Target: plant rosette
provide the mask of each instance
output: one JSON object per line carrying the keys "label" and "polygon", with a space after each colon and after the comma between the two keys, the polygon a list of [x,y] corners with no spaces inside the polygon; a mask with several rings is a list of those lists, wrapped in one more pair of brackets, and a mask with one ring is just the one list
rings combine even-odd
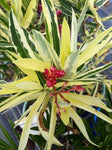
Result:
{"label": "plant rosette", "polygon": [[[71,38],[70,37],[70,28],[65,18],[63,21],[62,28],[61,41],[60,39],[57,20],[56,13],[55,9],[51,1],[46,0],[42,0],[43,10],[44,15],[46,20],[46,40],[41,33],[35,30],[32,31],[32,36],[25,29],[21,28],[17,20],[12,11],[10,13],[9,28],[11,39],[15,49],[17,53],[9,52],[8,50],[8,55],[12,61],[25,75],[22,79],[19,79],[10,83],[1,83],[0,85],[2,88],[0,91],[0,95],[8,94],[12,95],[8,99],[0,103],[0,112],[24,102],[34,100],[34,102],[22,116],[19,121],[28,114],[28,118],[27,119],[22,133],[18,150],[24,150],[25,146],[26,146],[30,130],[31,124],[36,113],[38,110],[38,127],[41,134],[47,141],[46,148],[47,150],[51,149],[52,144],[55,144],[59,146],[63,146],[55,137],[54,135],[57,117],[57,114],[66,126],[71,126],[70,118],[74,121],[82,133],[89,142],[97,146],[97,145],[90,140],[84,124],[82,120],[74,108],[79,108],[89,112],[96,115],[107,122],[112,124],[112,119],[110,118],[102,112],[98,112],[93,106],[98,107],[108,112],[112,112],[112,110],[107,107],[98,97],[95,97],[97,89],[93,90],[93,96],[83,95],[83,91],[84,91],[90,86],[98,87],[95,86],[103,82],[103,76],[99,73],[112,66],[111,62],[103,66],[94,68],[91,62],[92,59],[97,53],[99,57],[108,50],[109,45],[112,35],[112,28],[107,29],[91,42],[84,47],[77,49],[77,37],[78,33],[77,26],[79,21],[82,22],[82,17],[77,20],[73,11],[72,10]],[[51,111],[51,117],[50,121],[49,130],[46,129],[43,122],[44,113],[47,107],[49,107],[48,103],[51,103],[52,108]]]}

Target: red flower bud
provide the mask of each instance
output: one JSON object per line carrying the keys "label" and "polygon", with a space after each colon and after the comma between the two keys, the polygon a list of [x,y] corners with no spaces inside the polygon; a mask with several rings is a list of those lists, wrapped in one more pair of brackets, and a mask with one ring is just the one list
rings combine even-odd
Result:
{"label": "red flower bud", "polygon": [[47,69],[45,69],[45,74],[49,75],[49,70]]}
{"label": "red flower bud", "polygon": [[56,70],[57,69],[53,66],[51,66],[50,70],[51,72],[55,72]]}
{"label": "red flower bud", "polygon": [[62,70],[55,70],[57,69],[53,66],[51,66],[50,71],[50,73],[48,69],[45,69],[44,73],[42,73],[42,74],[45,79],[47,83],[48,88],[49,87],[53,87],[57,82],[56,78],[60,78],[64,76],[65,74],[66,73]]}

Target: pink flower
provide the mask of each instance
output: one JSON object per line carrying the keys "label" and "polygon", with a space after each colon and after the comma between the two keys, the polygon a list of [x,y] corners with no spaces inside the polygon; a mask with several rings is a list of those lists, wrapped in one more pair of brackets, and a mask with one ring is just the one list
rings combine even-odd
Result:
{"label": "pink flower", "polygon": [[42,5],[40,3],[38,6],[37,12],[41,13],[42,11]]}
{"label": "pink flower", "polygon": [[62,11],[58,10],[56,12],[57,16],[59,16],[63,14]]}
{"label": "pink flower", "polygon": [[57,82],[57,78],[60,78],[64,76],[65,74],[66,73],[62,70],[58,70],[53,66],[52,65],[49,72],[49,70],[45,68],[44,74],[43,72],[42,74],[43,76],[46,81],[47,86],[49,87],[53,87]]}

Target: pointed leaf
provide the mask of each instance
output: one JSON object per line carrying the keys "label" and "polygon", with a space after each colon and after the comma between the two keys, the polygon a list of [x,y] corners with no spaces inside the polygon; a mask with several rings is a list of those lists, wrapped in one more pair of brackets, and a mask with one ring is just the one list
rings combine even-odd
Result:
{"label": "pointed leaf", "polygon": [[14,15],[12,10],[11,9],[10,16],[10,22],[9,20],[10,29],[11,39],[15,47],[15,48],[20,55],[20,56],[24,57],[28,57],[35,58],[35,56],[32,50],[32,48],[29,43],[31,36],[29,35],[30,36],[25,36],[27,35],[26,32],[28,31],[23,30],[19,25],[17,21],[15,16]]}
{"label": "pointed leaf", "polygon": [[75,76],[75,78],[80,79],[84,78],[88,78],[97,74],[98,76],[98,72],[99,73],[107,69],[112,66],[112,62],[109,63],[100,67],[98,67],[92,70],[88,71],[84,73],[80,73]]}
{"label": "pointed leaf", "polygon": [[73,9],[72,12],[72,18],[71,31],[71,52],[78,50],[77,49],[77,36],[78,32],[77,27],[78,29],[77,20]]}
{"label": "pointed leaf", "polygon": [[75,51],[71,53],[67,58],[65,62],[64,70],[65,72],[65,76],[62,78],[66,78],[64,79],[68,78],[72,78],[70,77],[75,76],[77,67],[78,59],[79,52],[77,51]]}
{"label": "pointed leaf", "polygon": [[46,92],[41,93],[40,95],[34,104],[33,103],[32,109],[29,114],[24,127],[23,130],[20,140],[20,142],[18,150],[24,150],[26,146],[27,143],[30,130],[31,124],[35,115],[43,101],[46,95]]}
{"label": "pointed leaf", "polygon": [[47,144],[47,150],[51,150],[51,147],[53,143],[52,138],[53,140],[55,130],[56,122],[56,105],[53,99],[52,106],[51,117],[50,121],[49,134]]}
{"label": "pointed leaf", "polygon": [[64,111],[65,110],[64,112],[61,108],[60,112],[61,110],[61,117],[60,115],[62,122],[63,120],[63,123],[67,126],[69,122],[69,107],[64,107]]}
{"label": "pointed leaf", "polygon": [[52,44],[54,49],[59,56],[60,52],[60,40],[58,26],[56,14],[56,12],[51,0],[50,1],[46,0],[42,0],[42,5],[43,11],[46,21],[48,27],[49,35],[51,41],[51,45]]}
{"label": "pointed leaf", "polygon": [[18,83],[14,85],[15,88],[20,89],[25,91],[29,90],[27,91],[34,90],[41,90],[42,88],[42,86],[38,83],[30,81],[25,81]]}
{"label": "pointed leaf", "polygon": [[107,43],[111,40],[112,34],[112,27],[108,29],[101,33],[97,38],[92,41],[94,42],[91,42],[88,46],[79,56],[78,62],[78,66],[82,65],[84,63],[88,60],[90,59],[96,54],[103,48],[104,48],[104,45],[105,47]]}
{"label": "pointed leaf", "polygon": [[11,82],[13,83],[10,83],[6,84],[8,83],[4,84],[0,84],[1,87],[5,87],[4,88],[0,90],[0,95],[8,94],[17,93],[18,91],[18,90],[14,88],[14,84],[15,85],[24,81],[29,81],[29,77],[25,77],[19,80]]}
{"label": "pointed leaf", "polygon": [[65,18],[64,18],[62,26],[62,30],[61,41],[61,46],[60,57],[62,65],[62,68],[64,66],[65,62],[66,59],[70,52],[70,31],[69,26]]}
{"label": "pointed leaf", "polygon": [[[37,91],[31,91],[33,92],[26,93],[19,96],[13,99],[2,106],[0,108],[0,112],[4,111],[5,110],[16,106],[26,101],[29,101],[37,99],[40,93]],[[2,103],[0,104],[2,105]]]}
{"label": "pointed leaf", "polygon": [[44,72],[44,69],[47,68],[49,70],[51,66],[48,65],[44,62],[40,60],[27,58],[23,58],[25,59],[21,59],[14,61],[13,60],[14,64],[15,64],[19,67],[23,68],[24,69],[34,70],[42,72]]}
{"label": "pointed leaf", "polygon": [[7,12],[11,11],[10,10],[10,6],[7,4],[6,0],[0,0],[0,3]]}
{"label": "pointed leaf", "polygon": [[101,23],[101,18],[98,14],[97,12],[97,8],[94,7],[94,4],[95,0],[88,0],[88,5],[89,9],[93,12],[92,13],[95,17],[95,18],[99,24],[103,26],[102,21]]}
{"label": "pointed leaf", "polygon": [[21,26],[26,29],[26,27],[27,29],[30,24],[32,20],[34,15],[36,12],[36,7],[38,3],[38,1],[36,0],[31,0],[29,4],[25,14],[21,22]]}
{"label": "pointed leaf", "polygon": [[76,112],[74,112],[76,111],[72,109],[74,108],[69,108],[69,114],[70,116],[74,121],[84,136],[90,143],[96,146],[98,146],[96,144],[91,141],[89,137],[83,122]]}
{"label": "pointed leaf", "polygon": [[63,96],[67,99],[69,99],[72,104],[74,104],[78,102],[81,102],[87,104],[89,106],[93,106],[100,107],[105,110],[109,112],[112,112],[112,109],[110,109],[106,106],[104,102],[103,102],[98,98],[90,96],[76,94],[74,93],[68,93],[70,94],[66,93],[68,94],[64,93]]}
{"label": "pointed leaf", "polygon": [[11,0],[11,7],[12,7],[16,17],[19,22],[20,22],[20,21],[22,17],[22,10],[21,12],[22,6],[22,0],[17,0],[19,1],[15,0]]}
{"label": "pointed leaf", "polygon": [[6,28],[7,26],[7,30],[9,25],[7,14],[6,16],[6,12],[5,14],[4,12],[1,8],[0,11],[0,21]]}
{"label": "pointed leaf", "polygon": [[82,11],[79,18],[77,28],[78,28],[77,31],[78,33],[80,29],[80,27],[85,17],[88,7],[88,0],[86,0]]}
{"label": "pointed leaf", "polygon": [[[71,82],[69,81],[66,86],[80,85],[87,85],[92,84],[97,82],[95,77],[95,81],[87,80],[89,81],[84,81],[78,80],[80,81],[77,80],[72,82],[71,80]],[[65,82],[58,82],[55,86],[55,87],[59,88],[57,87],[62,87],[64,83]]]}
{"label": "pointed leaf", "polygon": [[[41,107],[39,112],[39,116],[37,120],[39,130],[44,139],[46,139],[47,142],[49,134],[49,133],[47,129],[45,127],[43,123],[43,115],[48,103],[49,97],[50,96],[47,96],[42,106]],[[55,144],[59,146],[64,146],[53,136],[52,140],[53,144]]]}
{"label": "pointed leaf", "polygon": [[13,45],[6,41],[0,41],[0,49],[8,49],[13,48]]}
{"label": "pointed leaf", "polygon": [[50,49],[49,50],[47,44],[48,46],[48,44],[46,40],[41,33],[35,30],[33,30],[33,34],[35,42],[36,42],[36,46],[40,56],[42,57],[43,61],[48,62],[46,63],[51,64],[52,58],[50,55],[50,51],[49,53]]}
{"label": "pointed leaf", "polygon": [[108,117],[108,116],[101,112],[100,112],[93,108],[83,103],[79,102],[72,104],[75,105],[77,107],[87,111],[97,116],[107,122],[111,124],[112,124],[112,119]]}
{"label": "pointed leaf", "polygon": [[3,133],[7,139],[10,144],[16,148],[17,146],[12,138],[5,128],[0,124],[0,127]]}

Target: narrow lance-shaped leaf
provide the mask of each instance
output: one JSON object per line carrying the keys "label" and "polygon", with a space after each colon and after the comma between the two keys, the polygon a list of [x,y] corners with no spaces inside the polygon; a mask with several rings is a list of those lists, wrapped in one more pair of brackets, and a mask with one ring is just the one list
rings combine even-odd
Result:
{"label": "narrow lance-shaped leaf", "polygon": [[50,121],[49,134],[47,144],[47,150],[51,150],[51,145],[52,147],[53,141],[52,140],[54,135],[56,122],[56,105],[53,99],[52,106],[51,117]]}
{"label": "narrow lance-shaped leaf", "polygon": [[64,67],[65,61],[67,57],[70,53],[70,31],[69,26],[65,18],[64,18],[62,26],[61,42],[61,46],[60,57],[62,65],[62,67]]}
{"label": "narrow lance-shaped leaf", "polygon": [[[93,84],[97,82],[96,79],[96,78],[93,80],[86,80],[88,81],[84,80],[86,81],[80,80],[73,81],[73,78],[71,82],[70,80],[67,84],[67,86],[80,85],[86,85]],[[61,87],[63,87],[61,86],[65,83],[64,82],[60,82],[55,85],[56,88]]]}
{"label": "narrow lance-shaped leaf", "polygon": [[39,95],[38,91],[39,93],[38,89],[37,91],[32,91],[28,93],[23,94],[15,98],[8,102],[6,103],[8,104],[4,104],[1,108],[0,106],[0,112],[5,111],[3,110],[9,109],[18,105],[26,101],[29,101],[37,99]]}
{"label": "narrow lance-shaped leaf", "polygon": [[53,63],[56,67],[56,68],[61,70],[62,69],[61,64],[61,62],[57,54],[53,48],[47,41],[43,36],[42,34],[35,30],[33,30],[34,39],[36,43],[37,49],[39,52],[40,56],[42,56],[43,61],[49,63],[47,64],[52,64]]}
{"label": "narrow lance-shaped leaf", "polygon": [[7,137],[8,142],[13,146],[16,148],[17,148],[17,146],[12,138],[5,128],[0,124],[0,127],[2,131],[5,136],[6,139]]}
{"label": "narrow lance-shaped leaf", "polygon": [[8,83],[4,84],[1,84],[0,86],[4,88],[0,90],[0,95],[9,94],[17,93],[18,91],[19,90],[15,89],[14,85],[15,85],[24,81],[28,81],[29,79],[29,77],[25,77],[19,80],[11,82],[13,83],[6,84]]}
{"label": "narrow lance-shaped leaf", "polygon": [[36,12],[36,7],[38,3],[38,0],[31,0],[25,14],[21,22],[21,26],[26,29],[26,27],[27,29],[30,24],[34,15]]}
{"label": "narrow lance-shaped leaf", "polygon": [[[35,71],[33,70],[23,68],[19,66],[20,69],[27,75],[28,75],[29,78],[33,81],[39,82],[39,80],[37,76]],[[18,60],[22,58],[18,55],[12,52],[10,52],[8,51],[10,59],[11,59],[14,64],[14,62],[17,58]]]}
{"label": "narrow lance-shaped leaf", "polygon": [[72,18],[71,31],[71,52],[78,50],[77,49],[77,38],[78,32],[77,27],[78,29],[77,20],[73,9],[72,12]]}
{"label": "narrow lance-shaped leaf", "polygon": [[82,11],[79,18],[77,26],[77,32],[79,32],[80,28],[81,25],[85,17],[88,7],[88,0],[86,0]]}
{"label": "narrow lance-shaped leaf", "polygon": [[0,41],[0,49],[8,49],[13,48],[13,45],[6,41]]}
{"label": "narrow lance-shaped leaf", "polygon": [[7,16],[5,12],[4,14],[4,11],[0,9],[0,22],[6,27],[7,27],[8,30],[8,24],[9,26],[8,19],[8,14]]}
{"label": "narrow lance-shaped leaf", "polygon": [[108,1],[109,0],[97,0],[99,1],[95,1],[95,6],[97,6],[99,8],[105,5]]}
{"label": "narrow lance-shaped leaf", "polygon": [[102,50],[97,53],[97,58],[103,55],[104,53],[105,55],[105,51],[106,53],[112,46],[112,41],[110,41]]}
{"label": "narrow lance-shaped leaf", "polygon": [[90,59],[96,54],[103,48],[104,48],[104,45],[105,47],[107,43],[111,40],[112,34],[112,27],[110,27],[110,28],[101,33],[94,41],[93,39],[93,43],[92,41],[84,51],[83,49],[83,51],[79,56],[78,62],[78,66],[82,65],[84,63],[88,60]]}
{"label": "narrow lance-shaped leaf", "polygon": [[7,29],[7,27],[6,27],[1,24],[0,25],[0,37],[3,41],[4,39],[8,41],[9,41],[9,33]]}
{"label": "narrow lance-shaped leaf", "polygon": [[87,78],[92,76],[96,75],[97,72],[97,74],[107,69],[112,66],[112,62],[109,63],[100,67],[98,67],[94,69],[84,73],[77,74],[74,79],[76,78],[77,79]]}
{"label": "narrow lance-shaped leaf", "polygon": [[4,101],[0,103],[0,107],[10,102],[22,93],[20,92],[18,93],[14,95],[13,95]]}
{"label": "narrow lance-shaped leaf", "polygon": [[75,51],[71,53],[66,59],[64,69],[65,73],[66,73],[64,77],[65,79],[68,78],[69,79],[73,77],[74,75],[75,77],[77,67],[78,59],[79,52],[77,51]]}
{"label": "narrow lance-shaped leaf", "polygon": [[22,0],[11,0],[11,7],[12,7],[16,17],[19,23],[20,23],[20,21],[22,17]]}
{"label": "narrow lance-shaped leaf", "polygon": [[93,106],[100,107],[105,110],[109,112],[112,112],[112,109],[110,109],[106,106],[104,102],[103,102],[98,98],[90,96],[83,95],[79,95],[74,93],[69,93],[68,96],[65,92],[63,95],[65,98],[70,100],[71,104],[74,104],[78,102],[80,103],[84,103],[88,105],[89,106]]}
{"label": "narrow lance-shaped leaf", "polygon": [[101,18],[98,14],[97,12],[97,8],[94,7],[94,2],[96,1],[92,0],[88,0],[88,6],[92,12],[95,17],[95,18],[100,25],[103,26],[102,21],[101,23]]}
{"label": "narrow lance-shaped leaf", "polygon": [[33,52],[31,47],[30,46],[28,40],[29,40],[28,38],[30,37],[26,36],[27,35],[23,32],[25,32],[19,25],[17,21],[15,16],[14,15],[12,10],[11,9],[10,15],[10,19],[9,23],[10,29],[11,38],[16,50],[18,51],[16,52],[20,54],[20,56],[24,57],[28,57],[35,58],[35,56]]}
{"label": "narrow lance-shaped leaf", "polygon": [[52,58],[50,55],[49,50],[47,45],[47,41],[46,40],[41,33],[35,30],[33,30],[33,35],[36,45],[38,51],[40,56],[42,57],[43,61],[44,61],[49,64],[51,64]]}
{"label": "narrow lance-shaped leaf", "polygon": [[55,10],[53,6],[54,5],[49,5],[53,3],[52,2],[51,0],[48,2],[48,0],[42,0],[42,3],[43,11],[46,21],[48,28],[49,33],[50,41],[53,46],[54,49],[59,56],[60,52],[60,40],[58,26],[56,14]]}
{"label": "narrow lance-shaped leaf", "polygon": [[70,116],[74,121],[82,133],[89,142],[94,145],[97,146],[96,144],[91,141],[89,137],[83,122],[76,112],[74,112],[76,111],[72,109],[74,108],[69,108],[69,114]]}
{"label": "narrow lance-shaped leaf", "polygon": [[27,69],[32,70],[41,71],[39,72],[44,72],[44,70],[45,68],[50,69],[51,66],[40,60],[27,58],[23,58],[25,59],[21,59],[14,61],[14,65],[15,63],[18,67]]}
{"label": "narrow lance-shaped leaf", "polygon": [[0,0],[0,3],[7,12],[11,11],[10,10],[10,6],[7,4],[6,0]]}
{"label": "narrow lance-shaped leaf", "polygon": [[83,103],[79,102],[75,103],[72,103],[73,105],[77,107],[87,111],[97,116],[107,122],[111,124],[112,124],[112,119],[108,117],[108,116],[101,112],[100,112],[93,108]]}
{"label": "narrow lance-shaped leaf", "polygon": [[[43,104],[40,109],[38,116],[39,116],[37,119],[38,127],[40,132],[44,139],[46,139],[47,142],[49,135],[49,133],[47,129],[46,129],[43,123],[43,118],[44,112],[47,106],[49,98],[49,96],[47,96]],[[55,144],[59,146],[64,146],[53,136],[52,140],[53,144]]]}
{"label": "narrow lance-shaped leaf", "polygon": [[29,114],[24,127],[23,130],[20,140],[20,142],[18,150],[24,150],[27,143],[28,138],[30,130],[30,127],[34,117],[39,108],[43,101],[46,95],[46,92],[41,93],[40,95],[34,104],[33,103],[32,109]]}
{"label": "narrow lance-shaped leaf", "polygon": [[[89,112],[96,115],[100,118],[109,123],[112,124],[112,119],[110,118],[106,115],[101,112],[97,111],[96,109],[92,108],[92,105],[88,105],[87,103],[83,103],[86,101],[83,102],[75,99],[74,100],[70,98],[71,97],[67,95],[65,97],[65,95],[64,93],[65,98],[67,98],[67,100],[69,100],[73,106],[74,105],[76,107],[80,108]],[[104,109],[107,111],[112,112],[112,110],[108,108],[105,109],[106,108],[102,108]]]}

